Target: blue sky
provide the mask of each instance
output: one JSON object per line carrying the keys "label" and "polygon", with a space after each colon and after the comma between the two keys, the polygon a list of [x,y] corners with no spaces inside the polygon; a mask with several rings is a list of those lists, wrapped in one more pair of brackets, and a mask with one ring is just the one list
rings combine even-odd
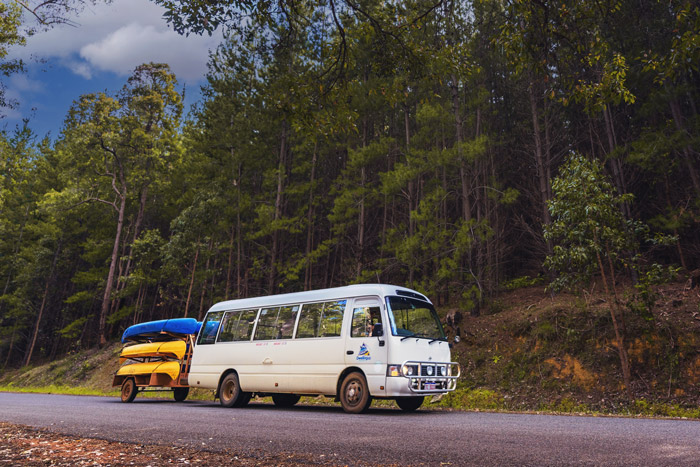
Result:
{"label": "blue sky", "polygon": [[133,69],[143,62],[167,62],[178,78],[179,83],[186,86],[186,109],[199,98],[199,86],[204,84],[208,52],[216,47],[221,39],[220,35],[208,36],[181,36],[171,30],[162,17],[164,9],[147,0],[117,0],[110,4],[90,5],[73,20],[78,26],[62,25],[30,37],[26,46],[12,48],[9,58],[21,58],[27,65],[27,72],[4,80],[7,87],[7,96],[18,100],[19,108],[5,111],[6,117],[0,120],[0,128],[12,129],[26,118],[30,119],[29,126],[41,137],[48,133],[55,139],[58,135],[67,112],[72,102],[82,94],[102,91],[115,92],[122,87]]}

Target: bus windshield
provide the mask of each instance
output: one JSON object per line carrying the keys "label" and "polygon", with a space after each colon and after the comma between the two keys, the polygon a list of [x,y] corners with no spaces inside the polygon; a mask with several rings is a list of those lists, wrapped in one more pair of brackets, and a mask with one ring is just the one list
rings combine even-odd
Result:
{"label": "bus windshield", "polygon": [[397,336],[424,338],[436,340],[446,340],[444,332],[434,307],[429,303],[419,300],[407,297],[389,296],[386,300],[392,335]]}

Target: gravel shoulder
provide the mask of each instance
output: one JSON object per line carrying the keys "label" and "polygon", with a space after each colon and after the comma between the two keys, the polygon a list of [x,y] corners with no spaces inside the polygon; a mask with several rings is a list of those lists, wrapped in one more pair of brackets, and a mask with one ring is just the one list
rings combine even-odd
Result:
{"label": "gravel shoulder", "polygon": [[338,465],[321,458],[296,454],[262,453],[253,456],[234,452],[215,452],[175,446],[148,445],[109,441],[92,438],[82,438],[58,434],[47,430],[22,425],[0,422],[0,465],[21,466],[152,466],[168,465],[181,466],[187,465],[216,467],[225,465],[254,466],[334,465]]}

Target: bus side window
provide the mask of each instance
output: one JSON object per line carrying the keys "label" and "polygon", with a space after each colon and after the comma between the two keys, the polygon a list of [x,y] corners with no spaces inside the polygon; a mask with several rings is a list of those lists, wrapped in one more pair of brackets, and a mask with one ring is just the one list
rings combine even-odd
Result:
{"label": "bus side window", "polygon": [[224,315],[221,326],[221,331],[218,337],[217,342],[230,342],[234,340],[234,331],[235,331],[240,313],[240,311],[227,311]]}
{"label": "bus side window", "polygon": [[277,331],[276,324],[280,307],[276,307],[272,308],[266,308],[261,310],[255,334],[254,340],[271,340],[276,338]]}
{"label": "bus side window", "polygon": [[197,344],[213,344],[216,338],[223,312],[213,312],[208,314],[206,319],[201,328]]}
{"label": "bus side window", "polygon": [[298,306],[289,306],[281,307],[279,313],[277,320],[277,333],[275,337],[277,339],[291,339],[293,334],[297,313],[300,307]]}
{"label": "bus side window", "polygon": [[351,331],[351,337],[371,337],[373,334],[374,324],[381,323],[380,316],[380,309],[377,307],[358,307],[353,310],[353,313]]}
{"label": "bus side window", "polygon": [[296,338],[310,338],[317,337],[324,303],[312,303],[310,304],[304,304],[301,311]]}
{"label": "bus side window", "polygon": [[347,301],[345,300],[339,300],[334,302],[326,302],[324,305],[323,314],[320,325],[319,333],[319,337],[335,337],[341,335],[341,331],[344,311]]}
{"label": "bus side window", "polygon": [[253,309],[251,310],[245,310],[241,312],[238,320],[238,324],[236,330],[234,334],[234,341],[248,341],[251,339],[252,333],[257,315],[258,309]]}

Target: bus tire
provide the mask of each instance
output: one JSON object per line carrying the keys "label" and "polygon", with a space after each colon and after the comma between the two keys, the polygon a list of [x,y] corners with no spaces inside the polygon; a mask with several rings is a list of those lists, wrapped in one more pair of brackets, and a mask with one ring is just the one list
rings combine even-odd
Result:
{"label": "bus tire", "polygon": [[371,403],[372,399],[369,393],[367,382],[363,374],[359,372],[352,372],[347,375],[343,381],[340,391],[340,402],[345,412],[356,414],[361,413],[367,410]]}
{"label": "bus tire", "polygon": [[416,396],[414,397],[400,397],[395,399],[396,402],[400,409],[407,412],[412,412],[416,410],[423,404],[424,400],[424,396]]}
{"label": "bus tire", "polygon": [[245,399],[245,395],[241,390],[238,377],[236,373],[228,373],[223,379],[220,384],[218,392],[221,405],[228,408],[237,407]]}
{"label": "bus tire", "polygon": [[189,387],[177,387],[173,389],[173,393],[174,399],[176,402],[180,402],[184,401],[187,397],[189,393]]}
{"label": "bus tire", "polygon": [[137,389],[134,378],[128,378],[123,381],[121,388],[121,401],[127,403],[132,402],[136,396],[137,392]]}
{"label": "bus tire", "polygon": [[280,407],[286,408],[294,406],[300,399],[301,396],[293,394],[287,394],[281,393],[283,394],[273,394],[271,396],[275,406]]}

